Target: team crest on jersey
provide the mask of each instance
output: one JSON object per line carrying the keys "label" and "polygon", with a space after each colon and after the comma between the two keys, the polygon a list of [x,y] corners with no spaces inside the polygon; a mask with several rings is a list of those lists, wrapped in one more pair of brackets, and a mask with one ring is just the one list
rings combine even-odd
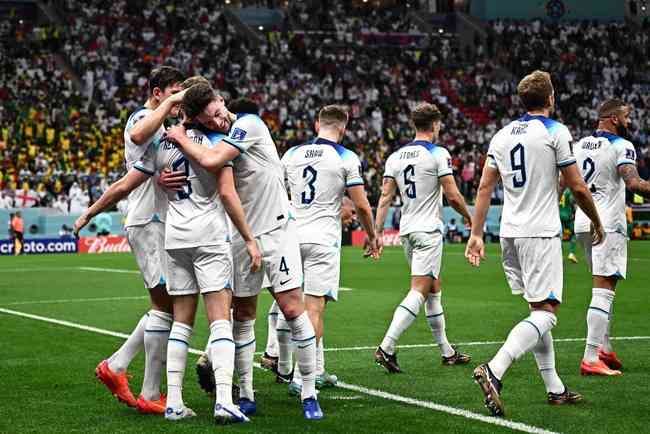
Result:
{"label": "team crest on jersey", "polygon": [[232,132],[231,134],[231,138],[234,140],[242,140],[246,137],[247,133],[246,131],[239,128],[235,128]]}

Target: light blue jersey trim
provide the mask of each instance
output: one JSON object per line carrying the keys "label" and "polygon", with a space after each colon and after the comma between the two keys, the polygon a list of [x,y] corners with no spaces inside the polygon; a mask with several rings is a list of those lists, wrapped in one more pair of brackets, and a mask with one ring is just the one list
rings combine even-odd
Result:
{"label": "light blue jersey trim", "polygon": [[561,167],[560,168],[569,166],[576,163],[576,160],[574,159],[569,159],[571,160],[567,160],[557,163],[557,167]]}
{"label": "light blue jersey trim", "polygon": [[143,167],[138,165],[134,165],[133,168],[142,172],[146,174],[146,175],[153,176],[154,174],[154,172],[150,171]]}
{"label": "light blue jersey trim", "polygon": [[241,147],[234,143],[228,140],[227,136],[226,138],[223,139],[224,142],[236,148],[241,154],[245,153],[245,149],[244,151]]}

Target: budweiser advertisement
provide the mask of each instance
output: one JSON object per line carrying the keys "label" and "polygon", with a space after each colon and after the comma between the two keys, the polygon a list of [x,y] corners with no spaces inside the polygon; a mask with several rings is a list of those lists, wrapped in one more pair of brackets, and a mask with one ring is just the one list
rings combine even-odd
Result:
{"label": "budweiser advertisement", "polygon": [[108,235],[110,236],[86,237],[82,237],[79,239],[78,252],[81,253],[95,254],[110,253],[127,253],[132,252],[125,236],[116,236]]}
{"label": "budweiser advertisement", "polygon": [[[383,234],[383,242],[384,246],[397,246],[401,245],[399,234],[399,230],[391,229],[386,229]],[[359,230],[352,232],[352,245],[357,246],[363,246],[366,235],[365,231]]]}

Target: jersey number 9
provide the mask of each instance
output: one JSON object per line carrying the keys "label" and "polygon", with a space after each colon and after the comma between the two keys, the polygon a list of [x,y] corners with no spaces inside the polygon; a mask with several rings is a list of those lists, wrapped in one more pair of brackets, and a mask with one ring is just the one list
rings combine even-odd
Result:
{"label": "jersey number 9", "polygon": [[518,144],[510,151],[511,167],[513,171],[518,171],[520,174],[514,173],[513,176],[513,186],[516,188],[520,188],[524,186],[527,179],[526,175],[525,158],[525,150],[522,144]]}

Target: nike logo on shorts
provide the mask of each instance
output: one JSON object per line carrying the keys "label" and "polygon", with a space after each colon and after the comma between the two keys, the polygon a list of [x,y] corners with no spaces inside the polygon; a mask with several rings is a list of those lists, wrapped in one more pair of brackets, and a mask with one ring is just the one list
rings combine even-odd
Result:
{"label": "nike logo on shorts", "polygon": [[291,279],[289,279],[285,281],[280,281],[280,285],[282,286],[291,281]]}

